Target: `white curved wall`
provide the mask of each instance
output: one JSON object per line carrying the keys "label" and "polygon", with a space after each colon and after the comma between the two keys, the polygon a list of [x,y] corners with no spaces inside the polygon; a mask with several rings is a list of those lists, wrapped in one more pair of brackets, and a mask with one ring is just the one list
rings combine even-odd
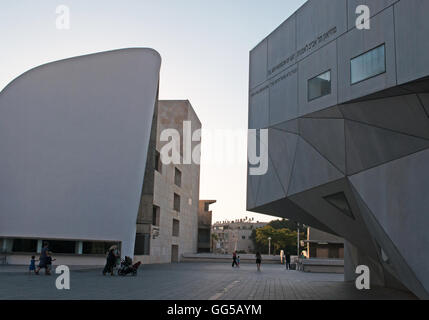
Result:
{"label": "white curved wall", "polygon": [[136,222],[144,174],[153,113],[157,95],[161,59],[158,53],[151,49],[134,48],[95,54],[54,62],[34,69],[22,75],[6,87],[0,94],[0,237],[26,237],[89,240],[122,241],[122,254],[133,256]]}

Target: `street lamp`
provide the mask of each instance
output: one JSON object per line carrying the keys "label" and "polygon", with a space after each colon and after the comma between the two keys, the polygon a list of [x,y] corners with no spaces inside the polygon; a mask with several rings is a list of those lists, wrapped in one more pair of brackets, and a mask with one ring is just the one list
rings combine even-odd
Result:
{"label": "street lamp", "polygon": [[271,239],[273,238],[269,237],[268,236],[269,246],[269,256],[271,252]]}

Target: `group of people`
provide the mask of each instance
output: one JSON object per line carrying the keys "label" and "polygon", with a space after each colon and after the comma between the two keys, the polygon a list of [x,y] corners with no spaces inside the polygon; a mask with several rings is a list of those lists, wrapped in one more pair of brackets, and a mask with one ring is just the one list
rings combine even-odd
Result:
{"label": "group of people", "polygon": [[[36,260],[34,254],[31,258],[29,268],[29,272],[30,274],[34,273],[34,274],[38,275],[41,269],[45,269],[45,275],[49,275],[51,274],[52,266],[52,262],[56,260],[52,258],[52,253],[49,249],[49,243],[46,241],[43,245],[39,259],[40,260]],[[37,268],[36,267],[36,262],[39,261]]]}
{"label": "group of people", "polygon": [[[233,258],[232,267],[240,267],[240,256],[237,256],[237,252],[235,250],[233,253]],[[261,269],[262,260],[262,256],[260,252],[257,252],[255,256],[256,258],[257,271],[259,272]],[[287,270],[290,270],[290,267],[291,257],[288,251],[284,256],[285,265]]]}
{"label": "group of people", "polygon": [[[233,258],[232,267],[236,267],[240,268],[240,256],[238,256],[236,251],[234,251],[233,254]],[[256,258],[257,270],[260,271],[261,264],[262,262],[262,257],[260,253],[258,251],[256,254]]]}

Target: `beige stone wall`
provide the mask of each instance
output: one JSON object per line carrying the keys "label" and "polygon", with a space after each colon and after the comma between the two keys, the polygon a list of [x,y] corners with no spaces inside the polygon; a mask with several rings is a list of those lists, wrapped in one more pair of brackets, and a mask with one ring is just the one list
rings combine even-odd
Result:
{"label": "beige stone wall", "polygon": [[[179,249],[179,260],[183,253],[197,253],[198,231],[198,214],[200,171],[200,165],[196,164],[184,164],[181,160],[182,164],[176,165],[172,164],[168,165],[162,165],[161,173],[155,170],[154,181],[153,203],[160,208],[160,216],[159,235],[156,237],[152,236],[150,242],[150,255],[135,257],[135,259],[139,259],[144,263],[171,263],[172,245],[178,245]],[[159,152],[166,142],[160,142],[160,135],[163,129],[173,128],[179,131],[182,139],[181,143],[183,146],[183,121],[191,121],[192,132],[197,129],[201,128],[201,124],[193,109],[189,101],[158,101],[157,137],[156,148]],[[174,198],[174,193],[178,194],[181,199],[181,205],[180,212],[176,212],[173,208]],[[179,236],[174,238],[173,234],[173,219],[180,220]],[[181,172],[181,186],[176,186],[174,179],[176,166]],[[193,142],[193,148],[199,143]]]}

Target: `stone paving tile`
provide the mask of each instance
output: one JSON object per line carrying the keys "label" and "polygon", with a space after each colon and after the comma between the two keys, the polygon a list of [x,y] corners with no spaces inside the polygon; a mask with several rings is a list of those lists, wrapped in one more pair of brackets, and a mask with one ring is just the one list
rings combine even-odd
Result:
{"label": "stone paving tile", "polygon": [[137,277],[120,277],[102,276],[101,269],[77,268],[71,270],[71,290],[57,290],[55,286],[56,275],[48,276],[27,275],[26,268],[9,266],[0,266],[0,299],[78,299],[91,300],[95,299],[136,300],[248,300],[275,300],[324,299],[328,300],[359,299],[416,299],[413,295],[405,292],[384,288],[373,288],[368,291],[359,291],[350,283],[343,283],[343,274],[324,274],[306,273],[285,270],[281,265],[264,265],[261,272],[256,272],[256,266],[252,265],[242,264],[240,268],[233,269],[230,264],[214,263],[182,263],[184,264],[142,266]]}

